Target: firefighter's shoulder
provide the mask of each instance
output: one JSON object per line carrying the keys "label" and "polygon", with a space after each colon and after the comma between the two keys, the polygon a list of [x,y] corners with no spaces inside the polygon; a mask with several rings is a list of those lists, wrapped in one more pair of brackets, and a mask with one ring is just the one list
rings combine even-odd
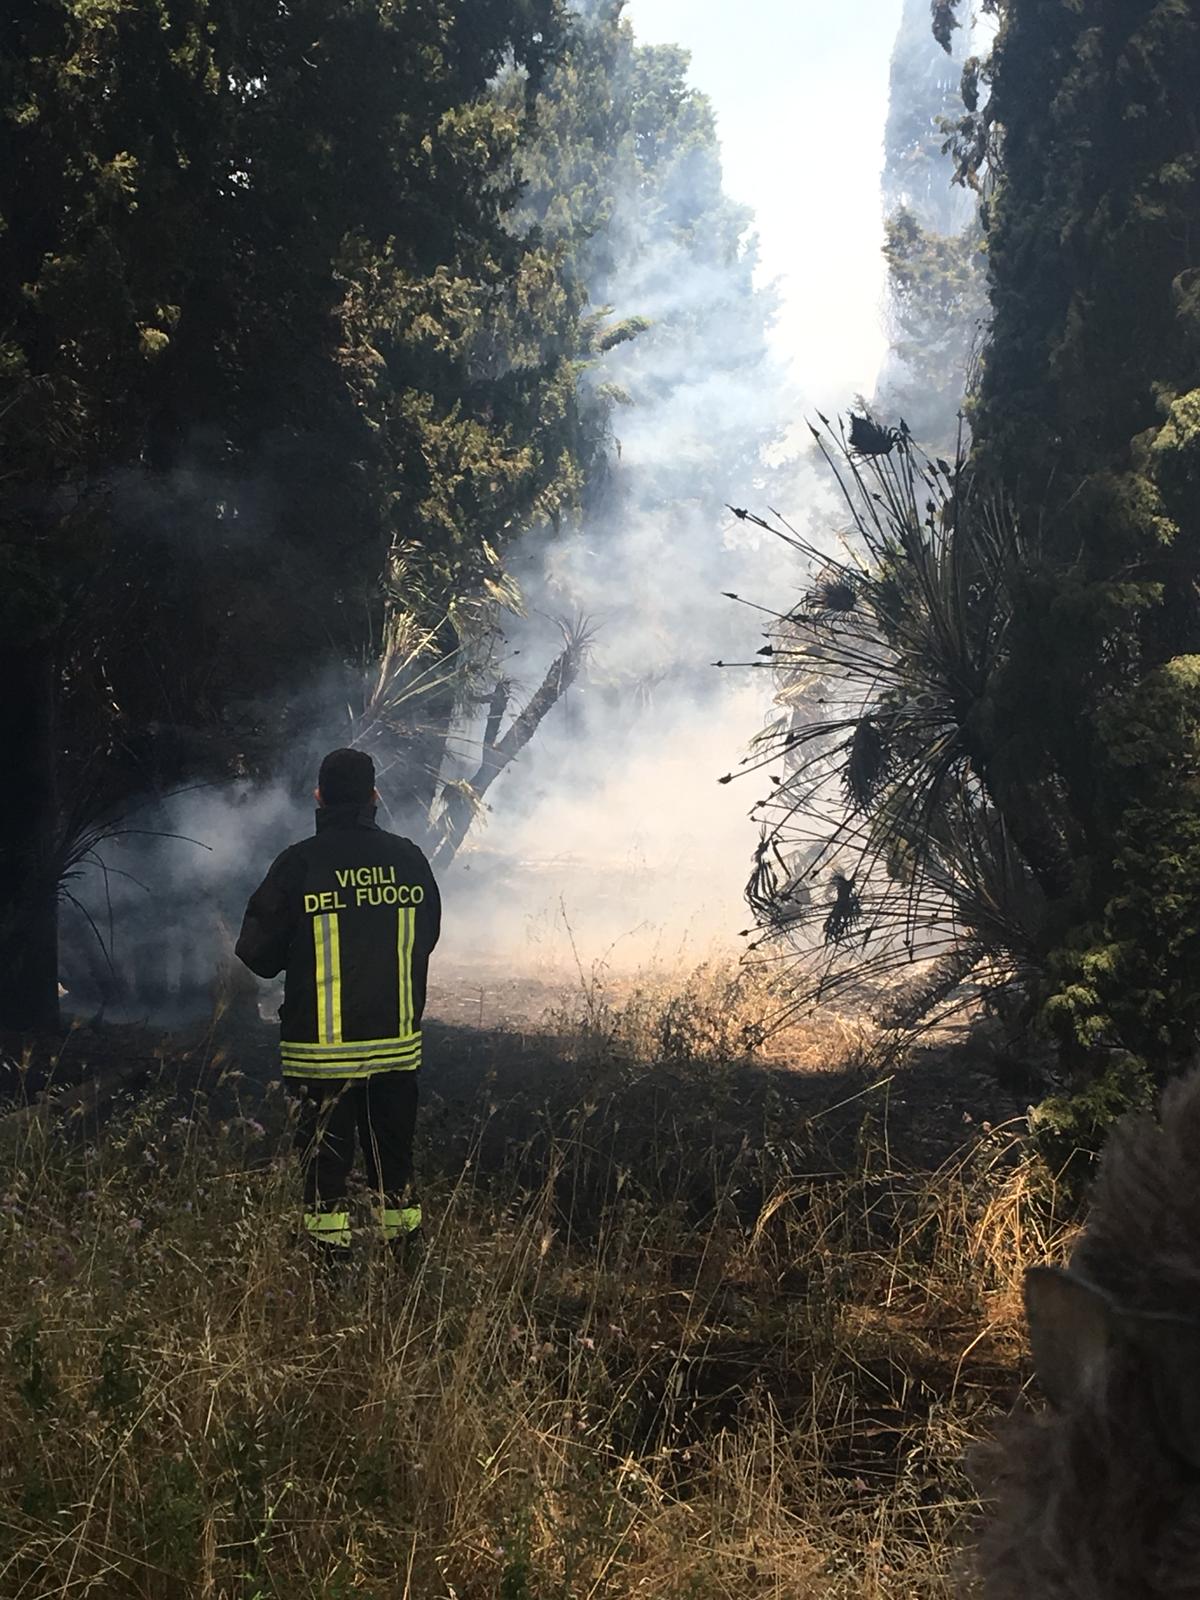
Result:
{"label": "firefighter's shoulder", "polygon": [[384,830],[380,830],[393,845],[399,847],[398,852],[410,856],[415,856],[426,860],[425,853],[417,843],[408,837]]}
{"label": "firefighter's shoulder", "polygon": [[272,864],[272,871],[276,870],[285,871],[289,866],[303,862],[311,852],[311,848],[315,842],[315,836],[310,836],[298,840],[290,844],[279,853]]}

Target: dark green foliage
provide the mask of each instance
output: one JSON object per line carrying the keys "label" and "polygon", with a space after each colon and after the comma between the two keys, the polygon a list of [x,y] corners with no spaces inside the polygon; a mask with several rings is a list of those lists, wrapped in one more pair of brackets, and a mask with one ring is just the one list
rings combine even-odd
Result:
{"label": "dark green foliage", "polygon": [[526,1513],[514,1519],[503,1540],[504,1559],[499,1582],[499,1600],[536,1600],[535,1589],[531,1586],[535,1578],[535,1569],[530,1552],[530,1515]]}
{"label": "dark green foliage", "polygon": [[27,1467],[17,1503],[23,1516],[42,1522],[48,1521],[59,1509],[54,1486],[46,1479],[39,1465],[32,1463]]}
{"label": "dark green foliage", "polygon": [[1195,781],[1200,501],[1195,493],[1200,446],[1200,350],[1194,328],[1195,221],[1200,212],[1200,141],[1195,116],[1195,87],[1200,78],[1200,17],[1192,5],[1042,7],[1017,0],[1006,8],[992,71],[1000,176],[987,240],[995,323],[975,419],[977,467],[1012,484],[1042,572],[1014,621],[1012,648],[994,696],[993,734],[998,760],[1021,766],[1055,794],[1073,864],[1070,884],[1054,903],[1059,936],[1042,991],[1046,1019],[1071,1051],[1118,1040],[1163,1074],[1190,1058],[1200,1023],[1200,862]]}
{"label": "dark green foliage", "polygon": [[[537,61],[557,30],[553,5],[422,8],[249,6],[235,15],[175,0],[157,21],[133,4],[73,13],[31,4],[13,26],[5,108],[16,157],[0,198],[7,225],[5,455],[19,464],[9,536],[47,549],[48,564],[76,608],[100,586],[109,620],[71,680],[80,720],[92,726],[104,713],[136,785],[271,764],[279,742],[270,697],[362,652],[365,620],[382,615],[381,576],[391,547],[404,545],[411,601],[439,617],[451,591],[482,584],[493,551],[531,515],[548,514],[574,494],[572,330],[579,307],[557,280],[552,255],[507,227],[523,108],[500,105],[487,87],[509,52]],[[62,494],[100,504],[104,519],[68,543]]]}
{"label": "dark green foliage", "polygon": [[1196,906],[1200,881],[1200,656],[1185,656],[1148,672],[1139,684],[1098,711],[1098,822],[1113,840],[1111,867],[1095,872],[1098,919],[1074,931],[1055,959],[1053,989],[1046,1006],[1047,1020],[1059,1035],[1070,1042],[1103,1041],[1115,1029],[1118,1037],[1136,1044],[1147,1059],[1161,1066],[1190,1059],[1200,1018],[1197,974],[1200,963],[1200,915]]}
{"label": "dark green foliage", "polygon": [[956,14],[957,0],[932,0],[932,29],[934,37],[946,52],[950,53],[953,31],[961,27]]}
{"label": "dark green foliage", "polygon": [[[665,388],[686,382],[702,340],[708,382],[727,376],[732,384],[761,364],[773,299],[754,288],[755,248],[747,233],[752,214],[724,193],[714,111],[708,99],[688,83],[688,54],[676,46],[640,46],[620,4],[602,0],[585,6],[537,100],[536,129],[521,152],[520,167],[525,186],[514,222],[535,227],[562,252],[565,279],[585,292],[593,313],[588,326],[595,352],[616,351],[617,362],[606,364],[614,383],[597,391],[619,435],[621,407],[660,401]],[[749,463],[757,467],[755,432],[742,419],[715,433],[707,456],[689,450],[663,497],[663,517],[677,515],[680,502],[722,499]],[[663,302],[663,280],[675,272],[701,281],[703,293],[686,306],[641,316],[647,303]],[[613,488],[609,473],[600,469],[589,484],[593,509]],[[605,324],[601,314],[623,297],[631,297],[622,320]]]}
{"label": "dark green foliage", "polygon": [[[590,676],[610,703],[676,674],[695,693],[694,661],[678,645],[692,624],[690,588],[642,584],[637,527],[653,518],[663,550],[681,550],[694,566],[698,539],[710,540],[713,506],[761,469],[760,447],[771,435],[777,414],[761,403],[772,295],[754,287],[755,247],[746,234],[750,214],[724,194],[714,116],[707,98],[688,83],[686,53],[675,47],[639,45],[619,3],[586,4],[546,76],[535,103],[535,122],[518,156],[524,187],[511,225],[535,232],[555,251],[563,283],[587,299],[579,353],[581,426],[609,440],[608,454],[594,457],[581,491],[587,521],[567,520],[611,570],[625,572],[639,617],[637,648],[627,646],[626,607],[608,595]],[[482,809],[480,802],[528,713],[549,704],[545,689],[569,675],[548,674],[540,690],[529,679],[525,710],[505,699],[507,625],[496,649],[494,635],[477,647],[474,692],[463,699],[455,746],[471,750],[483,734],[484,756],[446,773],[435,830],[444,862]],[[588,605],[588,579],[575,570],[533,538],[522,549],[522,577],[529,572],[543,611],[546,593],[559,597],[564,616],[546,619],[547,652],[559,650],[551,629]],[[721,386],[726,403],[705,413],[703,429],[683,423],[671,402],[699,382]],[[651,445],[622,459],[622,441],[640,433]],[[673,429],[679,445],[668,459],[656,419]],[[525,658],[535,625],[519,625]],[[502,90],[515,100],[521,85],[513,78]]]}
{"label": "dark green foliage", "polygon": [[902,0],[900,23],[890,63],[888,112],[885,130],[885,159],[882,185],[885,216],[904,208],[914,213],[924,226],[946,236],[958,231],[970,215],[970,199],[948,184],[950,170],[942,149],[941,120],[958,112],[964,35],[954,37],[949,55],[937,46],[931,34],[929,0]]}
{"label": "dark green foliage", "polygon": [[1082,1199],[1095,1173],[1095,1161],[1114,1123],[1130,1109],[1151,1110],[1155,1100],[1154,1083],[1141,1060],[1126,1052],[1115,1049],[1093,1059],[1087,1071],[1071,1081],[1064,1092],[1045,1099],[1036,1108],[1030,1121],[1034,1145],[1073,1198]]}

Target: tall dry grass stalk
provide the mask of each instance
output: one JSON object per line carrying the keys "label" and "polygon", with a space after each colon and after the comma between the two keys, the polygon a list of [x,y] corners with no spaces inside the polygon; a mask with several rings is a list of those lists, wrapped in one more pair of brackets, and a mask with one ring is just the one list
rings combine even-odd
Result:
{"label": "tall dry grass stalk", "polygon": [[[1056,1245],[1055,1202],[1004,1129],[936,1173],[897,1170],[881,1114],[862,1126],[853,1163],[839,1165],[822,1141],[822,1121],[758,1106],[731,1157],[712,1131],[734,1124],[744,1101],[729,1032],[732,998],[699,987],[688,998],[586,1006],[575,1022],[575,1060],[528,1146],[490,1156],[486,1122],[470,1133],[465,1161],[425,1149],[428,1255],[408,1273],[366,1248],[342,1290],[330,1292],[300,1250],[282,1093],[221,1124],[166,1096],[129,1107],[92,1146],[34,1123],[9,1162],[0,1199],[0,1591],[12,1600],[90,1595],[97,1600],[337,1600],[568,1600],[644,1596],[659,1600],[928,1600],[952,1594],[955,1546],[976,1509],[959,1465],[965,1445],[1014,1394],[1020,1270]],[[675,1088],[651,1127],[641,1099],[625,1145],[626,1095],[666,1063]]]}

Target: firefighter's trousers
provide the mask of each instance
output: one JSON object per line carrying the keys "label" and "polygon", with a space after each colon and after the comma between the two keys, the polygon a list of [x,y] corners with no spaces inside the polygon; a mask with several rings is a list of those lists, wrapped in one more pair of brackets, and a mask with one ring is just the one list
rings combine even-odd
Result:
{"label": "firefighter's trousers", "polygon": [[385,1240],[398,1241],[420,1228],[421,1211],[413,1193],[413,1140],[418,1102],[417,1072],[397,1070],[358,1079],[315,1080],[291,1078],[288,1085],[301,1101],[295,1145],[304,1169],[305,1230],[320,1245],[344,1249],[352,1242],[347,1186],[357,1143],[361,1145],[368,1185],[374,1195],[378,1226]]}

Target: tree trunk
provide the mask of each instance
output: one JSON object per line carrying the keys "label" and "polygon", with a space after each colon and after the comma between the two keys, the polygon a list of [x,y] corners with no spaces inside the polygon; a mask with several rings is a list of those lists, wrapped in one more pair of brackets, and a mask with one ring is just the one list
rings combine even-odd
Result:
{"label": "tree trunk", "polygon": [[569,639],[564,649],[551,665],[540,687],[500,740],[495,739],[509,696],[507,683],[498,684],[490,706],[481,765],[467,787],[450,792],[438,822],[440,837],[432,856],[433,865],[444,868],[452,860],[465,839],[484,795],[495,780],[527,744],[548,712],[574,682],[583,661],[587,634],[579,633]]}
{"label": "tree trunk", "polygon": [[55,715],[55,652],[52,638],[42,638],[20,646],[0,646],[0,751],[3,757],[3,779],[0,783],[0,1027],[19,1030],[59,1026],[57,923],[58,871],[56,861],[57,817]]}

